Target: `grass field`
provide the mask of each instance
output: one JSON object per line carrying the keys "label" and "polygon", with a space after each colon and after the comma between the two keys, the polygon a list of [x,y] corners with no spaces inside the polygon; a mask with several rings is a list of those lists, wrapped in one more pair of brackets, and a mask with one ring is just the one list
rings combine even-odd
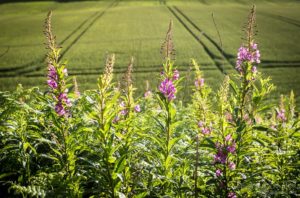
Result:
{"label": "grass field", "polygon": [[[68,60],[69,73],[78,77],[80,89],[95,88],[97,76],[101,73],[106,53],[116,53],[116,64],[115,71],[119,80],[128,63],[130,56],[134,56],[135,60],[134,75],[137,88],[143,89],[146,80],[150,80],[153,88],[157,85],[153,78],[157,76],[161,68],[160,46],[163,40],[170,19],[174,20],[174,39],[176,51],[176,64],[182,75],[187,75],[190,62],[190,58],[195,58],[201,65],[208,83],[215,88],[221,81],[225,73],[234,73],[235,56],[241,42],[242,27],[246,20],[251,4],[247,1],[203,1],[91,1],[62,3],[49,1],[37,2],[6,3],[0,5],[0,90],[13,90],[19,82],[26,87],[35,85],[45,88],[45,76],[46,72],[43,27],[43,22],[48,10],[53,10],[53,26],[58,41],[62,47],[62,59]],[[277,94],[286,93],[293,89],[300,102],[300,48],[299,44],[300,22],[300,3],[293,1],[257,1],[257,38],[262,56],[262,63],[259,70],[272,77],[273,81],[277,86]],[[212,18],[213,12],[222,40],[222,48]]]}

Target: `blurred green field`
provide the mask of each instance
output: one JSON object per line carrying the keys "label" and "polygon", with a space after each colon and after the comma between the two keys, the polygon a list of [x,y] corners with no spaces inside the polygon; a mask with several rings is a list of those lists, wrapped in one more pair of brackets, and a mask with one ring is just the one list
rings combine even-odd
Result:
{"label": "blurred green field", "polygon": [[[135,57],[134,70],[135,85],[142,91],[146,80],[150,80],[153,90],[157,84],[155,78],[161,69],[161,62],[160,47],[165,35],[170,18],[174,21],[174,40],[176,51],[176,65],[183,75],[191,76],[188,73],[191,58],[195,58],[201,65],[208,83],[215,89],[220,83],[225,73],[234,73],[235,55],[242,41],[242,29],[252,4],[248,1],[224,1],[220,0],[210,1],[127,1],[91,1],[62,3],[49,1],[33,2],[7,3],[0,4],[0,90],[13,90],[19,82],[25,87],[34,86],[45,88],[46,72],[43,26],[44,19],[48,10],[53,10],[53,23],[55,34],[62,48],[63,59],[68,61],[68,67],[70,75],[76,75],[81,89],[95,88],[97,76],[102,72],[106,53],[116,53],[116,59],[115,71],[117,80],[121,80],[121,76],[125,69],[131,56]],[[300,4],[296,1],[256,1],[257,13],[257,38],[262,56],[262,63],[258,69],[264,73],[271,76],[277,87],[276,95],[288,93],[292,88],[300,102],[300,48],[299,44],[300,22]],[[222,40],[222,50],[212,18],[213,12]],[[190,91],[185,86],[185,92]]]}

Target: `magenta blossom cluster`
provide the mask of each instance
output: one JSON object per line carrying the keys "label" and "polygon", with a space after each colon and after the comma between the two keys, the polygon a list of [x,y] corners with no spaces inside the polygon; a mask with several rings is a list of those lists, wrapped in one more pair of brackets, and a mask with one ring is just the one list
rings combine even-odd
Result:
{"label": "magenta blossom cluster", "polygon": [[198,87],[198,89],[204,86],[204,78],[197,78],[194,83],[197,89]]}
{"label": "magenta blossom cluster", "polygon": [[237,198],[237,195],[233,192],[229,192],[227,196],[229,198]]}
{"label": "magenta blossom cluster", "polygon": [[120,106],[122,109],[120,112],[120,114],[124,116],[128,114],[128,111],[125,107],[125,103],[123,100],[120,104]]}
{"label": "magenta blossom cluster", "polygon": [[225,144],[218,143],[216,144],[217,152],[214,156],[214,162],[215,164],[219,163],[220,164],[224,164],[228,165],[228,166],[231,170],[235,169],[235,165],[234,163],[229,161],[228,159],[228,155],[229,153],[234,154],[236,149],[236,144],[234,140],[232,138],[230,134],[225,137]]}
{"label": "magenta blossom cluster", "polygon": [[287,119],[285,115],[285,110],[283,109],[281,109],[277,111],[277,116],[276,116],[279,121],[284,122],[287,120]]}
{"label": "magenta blossom cluster", "polygon": [[48,86],[52,89],[57,89],[58,85],[58,77],[55,67],[53,65],[49,65],[48,70],[48,78],[47,82]]}
{"label": "magenta blossom cluster", "polygon": [[149,90],[144,93],[144,98],[150,98],[152,96],[152,92]]}
{"label": "magenta blossom cluster", "polygon": [[209,126],[209,127],[204,125],[206,124],[202,121],[199,121],[198,124],[198,126],[201,130],[202,134],[207,135],[209,135],[210,134],[212,130],[210,129],[213,127]]}
{"label": "magenta blossom cluster", "polygon": [[[248,63],[255,64],[259,64],[260,62],[260,52],[257,47],[257,45],[256,43],[252,43],[250,47],[250,49],[244,46],[241,46],[238,51],[237,55],[236,68],[240,73],[244,73],[243,64]],[[257,71],[257,69],[255,65],[252,65],[251,71],[253,72],[251,73],[256,73]]]}
{"label": "magenta blossom cluster", "polygon": [[176,98],[175,94],[177,90],[176,89],[175,84],[174,86],[173,81],[167,78],[166,79],[162,81],[159,87],[160,92],[170,101]]}
{"label": "magenta blossom cluster", "polygon": [[134,111],[137,113],[141,112],[141,109],[139,104],[138,104],[134,107]]}
{"label": "magenta blossom cluster", "polygon": [[179,77],[179,72],[176,68],[176,70],[174,70],[172,79],[174,80],[178,80],[180,76]]}
{"label": "magenta blossom cluster", "polygon": [[[72,105],[70,100],[67,95],[68,91],[68,89],[66,89],[63,91],[62,92],[60,87],[59,89],[59,79],[58,75],[57,70],[53,65],[49,65],[48,70],[48,78],[47,83],[49,87],[54,95],[54,97],[56,100],[55,110],[58,115],[61,116],[65,115],[67,112],[66,107],[71,107]],[[62,76],[67,76],[67,69],[65,69],[64,68]]]}
{"label": "magenta blossom cluster", "polygon": [[72,105],[68,97],[67,96],[67,92],[65,93],[60,93],[58,97],[58,101],[56,105],[55,106],[55,111],[56,111],[58,115],[62,116],[66,114],[67,113],[66,110],[64,106],[71,107]]}
{"label": "magenta blossom cluster", "polygon": [[[112,122],[112,123],[117,124],[121,119],[123,115],[123,117],[126,116],[129,112],[129,111],[126,107],[126,105],[124,101],[123,101],[118,105],[122,108],[121,109],[118,114],[119,115],[116,115]],[[133,109],[135,113],[136,112],[137,113],[141,112],[141,108],[139,104],[138,104],[136,105],[135,105]]]}
{"label": "magenta blossom cluster", "polygon": [[223,173],[221,169],[217,169],[216,172],[216,177],[218,177],[222,176]]}

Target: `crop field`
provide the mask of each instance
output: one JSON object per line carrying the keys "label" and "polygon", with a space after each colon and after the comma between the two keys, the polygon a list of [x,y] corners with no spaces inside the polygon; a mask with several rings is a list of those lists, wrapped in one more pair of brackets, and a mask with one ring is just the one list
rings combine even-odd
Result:
{"label": "crop field", "polygon": [[[132,55],[134,59],[134,71],[135,86],[142,90],[144,89],[146,80],[151,80],[150,85],[154,90],[158,83],[152,80],[158,75],[162,68],[161,63],[160,47],[165,35],[170,19],[174,21],[174,40],[176,51],[176,66],[186,78],[187,83],[182,83],[188,93],[190,62],[190,58],[195,58],[201,66],[207,82],[214,88],[218,87],[225,74],[235,72],[236,53],[242,41],[242,28],[246,20],[251,4],[246,1],[200,1],[91,1],[62,3],[48,1],[36,2],[6,3],[0,5],[0,90],[13,90],[19,82],[25,87],[36,86],[46,89],[46,70],[43,25],[48,10],[53,10],[53,27],[59,43],[62,47],[62,53],[61,60],[68,60],[68,74],[77,76],[80,89],[95,88],[98,75],[102,72],[106,53],[115,53],[116,59],[115,72],[119,81]],[[300,47],[299,43],[300,27],[300,4],[295,1],[259,1],[255,4],[257,8],[257,39],[262,57],[262,62],[257,69],[272,78],[277,88],[276,95],[286,94],[293,89],[299,103],[300,97]]]}

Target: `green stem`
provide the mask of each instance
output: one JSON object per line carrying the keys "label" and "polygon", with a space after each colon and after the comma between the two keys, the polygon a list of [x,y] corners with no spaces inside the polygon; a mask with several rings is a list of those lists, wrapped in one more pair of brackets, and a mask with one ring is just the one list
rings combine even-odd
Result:
{"label": "green stem", "polygon": [[[165,157],[164,166],[164,172],[165,178],[167,178],[168,172],[169,171],[167,165],[167,160],[171,151],[169,149],[170,136],[170,132],[171,116],[169,106],[169,102],[166,102],[167,119],[166,120],[166,149],[165,153],[166,153]],[[165,191],[168,186],[168,182],[166,182],[164,186],[164,193]]]}
{"label": "green stem", "polygon": [[196,153],[195,168],[195,174],[194,172],[195,182],[194,186],[195,190],[195,198],[199,197],[198,196],[197,182],[198,178],[198,170],[199,154],[199,134],[197,134],[196,137]]}
{"label": "green stem", "polygon": [[114,188],[114,183],[110,169],[109,158],[108,152],[107,151],[105,152],[106,158],[107,173],[107,177],[108,175],[111,191],[111,197],[113,198],[115,197],[114,190],[115,186]]}

